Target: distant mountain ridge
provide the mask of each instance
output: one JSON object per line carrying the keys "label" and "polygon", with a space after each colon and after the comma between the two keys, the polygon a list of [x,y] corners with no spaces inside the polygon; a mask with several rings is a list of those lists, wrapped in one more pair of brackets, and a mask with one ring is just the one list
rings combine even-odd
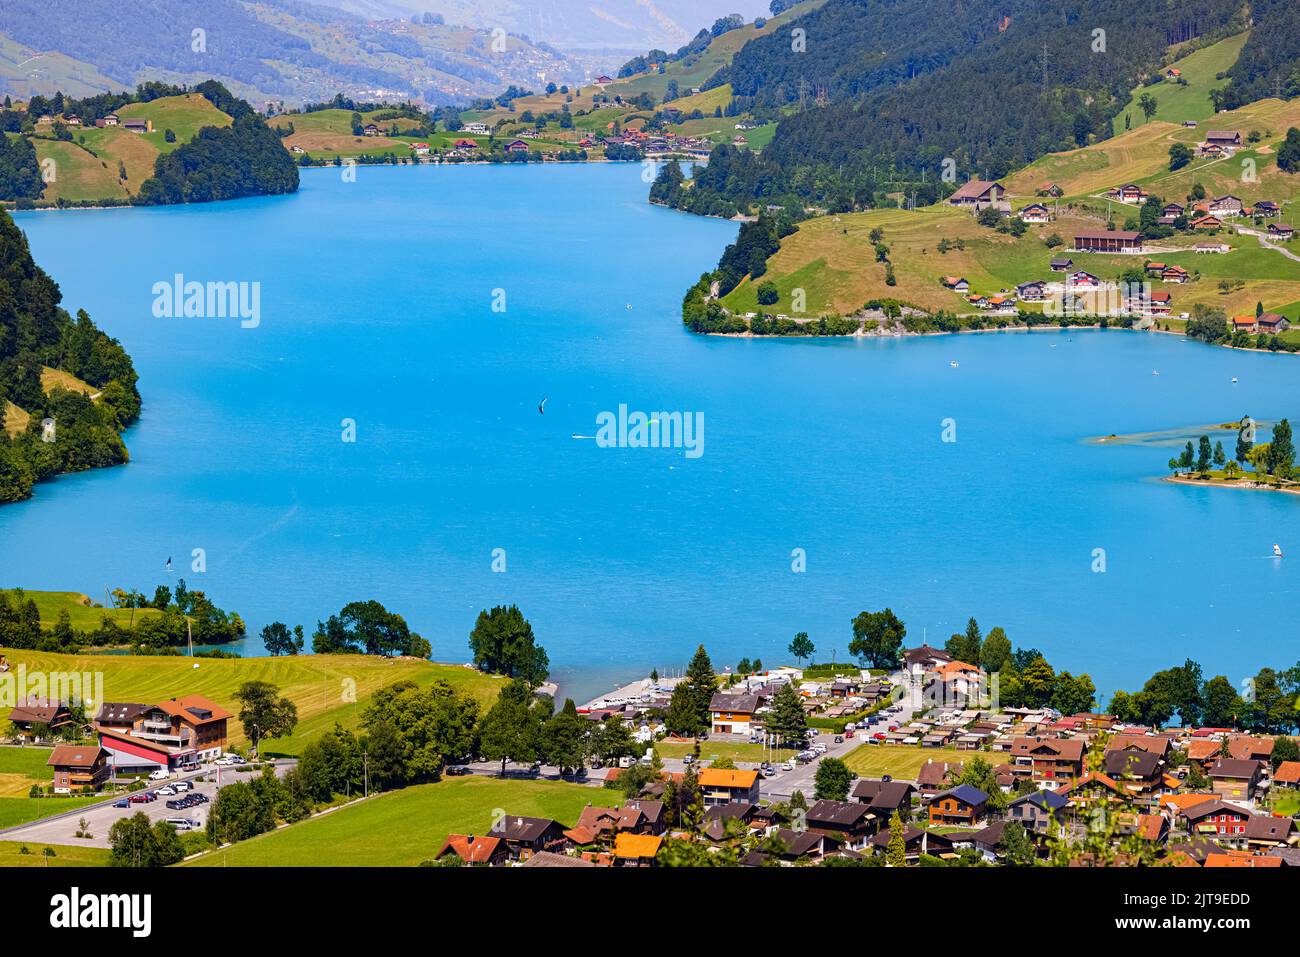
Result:
{"label": "distant mountain ridge", "polygon": [[419,98],[432,103],[463,102],[476,96],[491,95],[512,84],[530,88],[544,84],[543,77],[563,82],[582,79],[580,62],[549,47],[512,35],[504,38],[502,50],[490,32],[471,27],[393,19],[372,21],[332,6],[286,0],[79,0],[74,4],[50,4],[44,0],[6,0],[0,7],[0,91],[23,97],[62,90],[82,95],[132,87],[147,79],[186,84],[214,76],[249,101],[282,100],[292,103],[324,100],[338,92],[369,99]]}
{"label": "distant mountain ridge", "polygon": [[409,16],[427,13],[441,16],[448,22],[490,30],[498,26],[563,50],[604,49],[640,52],[655,48],[676,49],[719,17],[739,12],[747,22],[769,13],[769,0],[320,0],[327,4],[365,16]]}

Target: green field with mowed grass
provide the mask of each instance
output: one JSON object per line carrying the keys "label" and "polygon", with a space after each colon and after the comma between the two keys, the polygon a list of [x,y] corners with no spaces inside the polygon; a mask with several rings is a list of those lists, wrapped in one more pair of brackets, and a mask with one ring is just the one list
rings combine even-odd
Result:
{"label": "green field with mowed grass", "polygon": [[[299,723],[293,737],[265,741],[264,754],[296,755],[310,741],[338,721],[345,727],[356,728],[368,697],[381,687],[406,679],[425,687],[440,679],[461,692],[472,695],[485,710],[495,699],[503,680],[465,667],[405,658],[399,659],[360,655],[314,655],[229,659],[192,658],[179,656],[73,655],[2,649],[13,669],[25,664],[28,673],[102,673],[104,700],[149,703],[196,692],[234,713],[239,712],[234,692],[246,681],[265,681],[273,684],[298,707]],[[230,721],[230,741],[235,744],[245,741],[238,720]]]}
{"label": "green field with mowed grass", "polygon": [[929,762],[965,763],[976,757],[982,758],[993,766],[1003,763],[997,754],[903,745],[867,745],[863,744],[843,759],[849,768],[861,777],[878,778],[886,774],[905,780],[915,780],[920,768]]}
{"label": "green field with mowed grass", "polygon": [[49,785],[53,779],[53,772],[47,762],[52,750],[47,747],[32,747],[0,746],[0,798],[17,797],[26,797],[33,784]]}
{"label": "green field with mowed grass", "polygon": [[160,616],[161,612],[156,609],[126,609],[108,608],[93,604],[91,599],[83,593],[74,592],[0,589],[0,594],[4,594],[11,602],[33,600],[39,613],[42,628],[50,629],[56,624],[61,612],[67,612],[73,629],[80,631],[93,631],[100,626],[102,618],[106,616],[122,627],[129,627],[139,618]]}
{"label": "green field with mowed grass", "polygon": [[10,797],[0,798],[0,829],[9,828],[84,807],[105,800],[101,795],[87,797],[54,797],[40,798]]}
{"label": "green field with mowed grass", "polygon": [[557,782],[501,779],[475,775],[393,791],[213,852],[188,863],[194,866],[414,866],[434,856],[449,833],[486,834],[492,825],[496,808],[505,814],[552,818],[572,827],[586,804],[615,804],[616,793],[598,788]]}
{"label": "green field with mowed grass", "polygon": [[[0,869],[19,867],[68,867],[107,866],[109,851],[103,848],[65,845],[51,846],[38,843],[0,842]],[[54,853],[48,856],[44,853],[48,846]]]}

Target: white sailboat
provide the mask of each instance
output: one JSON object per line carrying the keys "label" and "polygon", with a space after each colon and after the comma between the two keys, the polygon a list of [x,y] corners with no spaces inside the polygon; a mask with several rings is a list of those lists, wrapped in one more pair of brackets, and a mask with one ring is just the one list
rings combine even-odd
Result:
{"label": "white sailboat", "polygon": [[1283,558],[1283,553],[1278,543],[1274,543],[1272,547],[1273,551],[1273,556],[1277,558]]}

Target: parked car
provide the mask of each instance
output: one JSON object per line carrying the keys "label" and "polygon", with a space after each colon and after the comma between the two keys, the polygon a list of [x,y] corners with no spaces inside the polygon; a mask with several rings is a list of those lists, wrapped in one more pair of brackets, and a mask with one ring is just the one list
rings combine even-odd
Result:
{"label": "parked car", "polygon": [[174,795],[178,793],[177,789],[171,786],[165,786],[158,789],[156,793],[159,795],[168,796]]}
{"label": "parked car", "polygon": [[464,765],[449,765],[444,772],[449,776],[461,776],[470,774],[471,772],[470,768]]}
{"label": "parked car", "polygon": [[210,798],[204,794],[196,792],[193,796],[196,803],[201,804],[210,802]]}
{"label": "parked car", "polygon": [[165,819],[165,822],[173,826],[178,830],[191,830],[198,826],[196,822],[187,818],[172,817]]}
{"label": "parked car", "polygon": [[175,810],[184,809],[189,803],[183,799],[172,799],[166,801],[166,807]]}
{"label": "parked car", "polygon": [[872,735],[873,740],[881,741],[885,740],[888,736],[882,732],[878,732]]}
{"label": "parked car", "polygon": [[795,762],[792,760],[788,760],[783,763],[782,768],[786,771],[793,771],[795,768]]}
{"label": "parked car", "polygon": [[191,791],[195,785],[189,781],[178,781],[171,784],[170,786],[179,792]]}
{"label": "parked car", "polygon": [[887,730],[890,732],[896,732],[899,728],[899,724],[890,724]]}

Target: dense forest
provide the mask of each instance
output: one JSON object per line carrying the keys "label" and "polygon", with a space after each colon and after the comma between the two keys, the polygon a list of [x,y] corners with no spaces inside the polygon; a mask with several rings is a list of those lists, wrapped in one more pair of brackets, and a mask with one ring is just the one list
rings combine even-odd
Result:
{"label": "dense forest", "polygon": [[889,193],[917,193],[917,202],[934,201],[946,188],[939,182],[945,159],[952,159],[958,182],[972,175],[997,177],[1048,152],[1072,148],[1109,135],[1110,122],[1142,75],[1157,68],[1169,43],[1241,27],[1234,0],[1190,0],[1177,6],[1132,4],[1129,0],[1004,0],[1000,4],[975,0],[832,0],[795,21],[806,33],[806,52],[793,51],[791,37],[781,32],[752,41],[710,83],[730,82],[736,95],[762,105],[790,105],[794,112],[782,121],[770,146],[753,162],[714,151],[725,167],[689,189],[713,195],[692,197],[693,204],[720,213],[755,202],[788,205],[796,200],[840,211],[882,204]]}
{"label": "dense forest", "polygon": [[1300,13],[1294,0],[1251,0],[1251,11],[1254,28],[1237,61],[1228,72],[1229,83],[1223,91],[1222,108],[1233,109],[1262,98],[1279,96],[1289,98],[1300,96]]}
{"label": "dense forest", "polygon": [[192,141],[157,159],[154,176],[142,184],[137,202],[142,205],[200,202],[296,192],[299,184],[298,168],[278,137],[259,116],[250,113],[236,117],[230,128],[204,127]]}
{"label": "dense forest", "polygon": [[[34,199],[40,197],[45,185],[41,176],[35,149],[27,138],[22,136],[8,136],[0,131],[0,198],[11,199]],[[7,114],[13,111],[3,111]]]}
{"label": "dense forest", "polygon": [[792,26],[804,30],[803,49],[797,49],[791,30],[777,31],[751,41],[738,51],[730,64],[713,75],[705,84],[709,89],[731,82],[734,96],[752,98],[757,105],[781,105],[813,98],[820,89],[834,101],[856,97],[882,85],[898,83],[943,66],[980,43],[997,35],[1000,15],[1018,4],[1004,0],[833,0],[796,20]]}
{"label": "dense forest", "polygon": [[[141,402],[131,359],[118,343],[99,330],[83,310],[74,319],[60,307],[61,293],[52,279],[33,262],[26,239],[8,214],[0,210],[0,408],[11,402],[30,416],[26,429],[12,437],[0,427],[0,504],[29,498],[33,484],[58,474],[123,463],[128,455],[119,433],[139,417]],[[96,399],[57,387],[46,393],[40,380],[44,366],[70,373],[98,390]],[[47,432],[42,422],[53,419],[53,434]]]}

